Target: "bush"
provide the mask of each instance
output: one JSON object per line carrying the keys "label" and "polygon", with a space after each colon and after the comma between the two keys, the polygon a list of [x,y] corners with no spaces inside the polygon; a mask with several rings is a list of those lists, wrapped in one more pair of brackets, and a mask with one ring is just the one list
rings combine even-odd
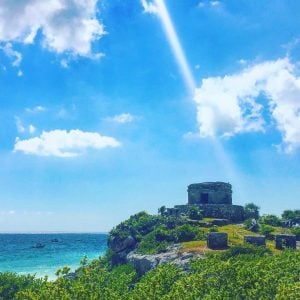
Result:
{"label": "bush", "polygon": [[154,231],[145,236],[139,244],[137,248],[137,251],[142,254],[153,254],[163,252],[165,251],[167,247],[170,243],[169,243],[165,241],[157,241],[156,236]]}
{"label": "bush", "polygon": [[249,203],[247,204],[246,204],[244,208],[245,214],[245,219],[253,219],[253,218],[257,220],[259,217],[259,210],[260,208],[256,205],[253,203]]}
{"label": "bush", "polygon": [[259,226],[256,220],[254,219],[247,219],[244,223],[244,227],[248,230],[252,231],[253,232],[258,232],[259,228]]}
{"label": "bush", "polygon": [[165,227],[158,227],[154,232],[155,237],[156,241],[161,242],[163,241],[172,242],[176,240],[176,238],[171,230],[169,230]]}
{"label": "bush", "polygon": [[21,290],[28,289],[26,288],[33,287],[38,288],[42,284],[42,280],[38,279],[31,275],[18,275],[14,273],[10,273],[8,272],[6,273],[0,273],[0,299],[15,299],[16,294]]}
{"label": "bush", "polygon": [[157,226],[163,223],[164,217],[160,216],[150,215],[145,212],[141,212],[132,216],[127,220],[121,223],[114,228],[109,234],[109,242],[113,237],[117,237],[121,239],[124,239],[130,235],[137,241],[141,240],[142,237],[150,232]]}
{"label": "bush", "polygon": [[237,245],[230,248],[220,255],[222,259],[227,259],[235,256],[240,255],[248,254],[260,256],[267,255],[271,255],[272,253],[270,250],[264,247],[259,247],[254,245],[248,244],[244,245]]}
{"label": "bush", "polygon": [[190,208],[189,206],[188,213],[188,217],[192,220],[201,220],[203,218],[202,211],[203,210],[201,210],[196,206],[191,206]]}
{"label": "bush", "polygon": [[179,242],[183,242],[190,241],[194,240],[199,232],[199,230],[191,225],[185,224],[186,225],[182,225],[175,228],[174,233],[176,237],[176,241]]}
{"label": "bush", "polygon": [[294,224],[300,224],[300,210],[285,210],[282,214],[282,219],[287,220],[285,221],[289,221]]}
{"label": "bush", "polygon": [[109,269],[103,266],[100,260],[95,260],[77,270],[77,276],[73,281],[60,276],[56,281],[37,280],[32,277],[27,282],[26,276],[20,276],[8,274],[0,274],[1,299],[31,300],[44,299],[54,300],[59,299],[97,299],[106,300],[175,299],[185,300],[198,299],[263,299],[267,300],[280,299],[299,299],[300,286],[299,282],[300,266],[300,251],[286,251],[277,255],[270,255],[266,249],[249,245],[233,247],[222,254],[214,254],[205,259],[198,259],[191,261],[191,272],[183,272],[179,267],[168,264],[161,265],[142,276],[138,276],[131,265],[123,265]]}
{"label": "bush", "polygon": [[274,237],[271,233],[273,232],[274,228],[269,225],[261,224],[263,225],[261,225],[259,230],[261,234],[266,236],[267,239],[273,239]]}
{"label": "bush", "polygon": [[218,227],[214,225],[213,227],[209,228],[208,232],[218,232],[219,231]]}
{"label": "bush", "polygon": [[300,227],[295,227],[291,229],[291,233],[295,235],[296,235],[297,242],[298,241],[300,241]]}
{"label": "bush", "polygon": [[260,217],[259,222],[262,224],[270,225],[271,226],[281,226],[281,219],[274,215],[262,215],[264,216]]}

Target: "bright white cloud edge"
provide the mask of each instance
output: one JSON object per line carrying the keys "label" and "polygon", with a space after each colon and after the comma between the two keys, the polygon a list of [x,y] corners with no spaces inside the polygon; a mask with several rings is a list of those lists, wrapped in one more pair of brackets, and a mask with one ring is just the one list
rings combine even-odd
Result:
{"label": "bright white cloud edge", "polygon": [[32,0],[24,1],[5,1],[0,4],[0,42],[6,43],[3,49],[10,57],[15,57],[14,65],[18,65],[22,58],[19,53],[12,49],[12,42],[27,44],[33,44],[39,31],[43,40],[43,46],[48,49],[57,53],[66,53],[77,56],[83,56],[97,59],[101,57],[102,53],[93,53],[91,44],[105,34],[104,28],[97,18],[97,0],[72,0],[68,1],[64,0],[50,0],[46,1]]}
{"label": "bright white cloud edge", "polygon": [[59,130],[45,131],[38,137],[31,138],[26,140],[21,140],[17,137],[14,148],[14,152],[23,152],[24,154],[28,154],[40,156],[52,156],[64,158],[80,156],[86,149],[102,149],[110,147],[114,148],[121,146],[121,143],[113,137],[103,136],[96,132],[85,132],[77,129],[68,131],[67,130]]}
{"label": "bright white cloud edge", "polygon": [[[285,152],[290,153],[300,147],[300,78],[296,74],[295,67],[288,58],[284,58],[273,61],[269,61],[257,64],[246,68],[237,74],[220,77],[212,77],[203,79],[200,87],[196,90],[194,100],[197,106],[197,119],[201,137],[232,136],[240,133],[266,131],[266,126],[270,126],[264,116],[263,111],[267,110],[276,125],[276,128],[281,132],[283,140],[281,147]],[[268,104],[264,107],[258,100],[260,96],[264,96],[267,100]]]}

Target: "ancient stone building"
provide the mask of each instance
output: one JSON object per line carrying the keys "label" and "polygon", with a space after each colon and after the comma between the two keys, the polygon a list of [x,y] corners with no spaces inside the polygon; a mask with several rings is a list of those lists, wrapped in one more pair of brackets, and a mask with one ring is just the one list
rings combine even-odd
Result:
{"label": "ancient stone building", "polygon": [[182,214],[187,214],[191,206],[195,205],[200,208],[204,217],[209,217],[221,219],[227,219],[232,222],[240,222],[244,220],[244,207],[237,205],[232,205],[232,188],[231,184],[223,182],[206,182],[202,183],[195,183],[188,186],[188,205],[177,205],[173,208],[167,208],[167,214],[175,216],[179,216]]}
{"label": "ancient stone building", "polygon": [[190,184],[188,187],[188,204],[227,204],[232,205],[232,188],[231,184],[222,182],[205,182],[203,183]]}

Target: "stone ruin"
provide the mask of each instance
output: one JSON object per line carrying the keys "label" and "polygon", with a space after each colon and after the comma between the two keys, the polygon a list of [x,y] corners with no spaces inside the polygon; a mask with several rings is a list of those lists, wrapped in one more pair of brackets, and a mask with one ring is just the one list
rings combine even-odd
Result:
{"label": "stone ruin", "polygon": [[232,187],[230,183],[220,182],[205,182],[201,183],[196,183],[188,185],[188,204],[184,205],[177,205],[172,208],[167,208],[167,214],[175,216],[179,216],[182,214],[186,214],[190,206],[197,206],[203,213],[203,217],[208,217],[220,219],[226,219],[232,222],[240,222],[244,220],[244,208],[241,206],[232,204]]}
{"label": "stone ruin", "polygon": [[195,205],[215,204],[219,204],[232,205],[232,188],[231,184],[222,182],[205,182],[203,183],[190,184],[188,187],[188,204]]}
{"label": "stone ruin", "polygon": [[264,236],[257,236],[249,235],[245,235],[244,238],[244,242],[247,243],[257,246],[261,246],[265,247],[266,245],[266,237]]}
{"label": "stone ruin", "polygon": [[282,250],[285,248],[297,249],[296,248],[296,237],[295,235],[287,234],[277,234],[275,237],[275,248],[281,250]]}
{"label": "stone ruin", "polygon": [[208,248],[216,250],[225,249],[228,247],[228,234],[223,232],[209,232],[207,236],[207,246]]}

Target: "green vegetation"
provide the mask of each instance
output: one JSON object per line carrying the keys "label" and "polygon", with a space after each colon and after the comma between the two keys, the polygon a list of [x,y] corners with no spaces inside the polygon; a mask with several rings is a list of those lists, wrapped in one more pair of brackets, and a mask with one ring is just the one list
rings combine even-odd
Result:
{"label": "green vegetation", "polygon": [[253,203],[249,203],[247,204],[246,204],[244,208],[245,212],[245,219],[258,219],[259,217],[259,207]]}
{"label": "green vegetation", "polygon": [[137,251],[142,254],[151,254],[164,252],[168,249],[166,248],[173,243],[179,243],[187,241],[198,240],[207,238],[204,231],[197,228],[188,224],[183,225],[175,226],[175,228],[169,229],[164,225],[162,225],[157,228],[143,237],[138,246]]}
{"label": "green vegetation", "polygon": [[280,218],[274,215],[263,215],[263,216],[259,218],[259,222],[262,224],[264,224],[272,226],[281,226],[282,222]]}
{"label": "green vegetation", "polygon": [[134,269],[128,265],[122,265],[110,269],[104,259],[95,260],[88,264],[84,261],[82,266],[77,270],[75,279],[69,279],[60,273],[57,281],[51,282],[46,279],[41,280],[26,276],[18,276],[10,274],[1,274],[1,282],[0,299],[34,300],[39,299],[55,300],[60,299],[101,299],[105,300],[118,299],[130,299],[134,300],[143,299],[189,300],[198,299],[299,299],[300,284],[299,280],[300,272],[300,251],[285,251],[278,255],[272,255],[269,251],[262,248],[251,246],[237,246],[220,253],[209,254],[206,259],[197,259],[191,262],[191,271],[187,273],[182,272],[180,268],[170,264],[162,265],[148,272],[143,277],[138,277]]}
{"label": "green vegetation", "polygon": [[[33,276],[20,276],[10,273],[0,273],[0,299],[33,300],[109,299],[130,299],[134,300],[143,299],[187,300],[200,299],[300,299],[300,252],[296,250],[275,250],[273,238],[276,233],[293,233],[300,236],[300,228],[295,225],[298,217],[298,211],[285,211],[281,219],[273,215],[265,215],[259,218],[259,208],[253,203],[246,205],[248,220],[243,224],[231,224],[220,226],[211,226],[212,218],[202,219],[202,214],[197,208],[191,207],[186,214],[176,217],[168,216],[165,206],[159,209],[159,215],[150,215],[145,212],[141,212],[132,216],[111,231],[108,238],[109,248],[106,254],[103,258],[88,263],[86,257],[82,259],[80,268],[70,275],[70,267],[65,267],[57,271],[57,278],[54,282],[47,279],[37,279]],[[180,243],[179,253],[187,252],[205,254],[205,259],[199,258],[190,261],[190,271],[184,272],[179,266],[168,264],[160,265],[142,276],[137,274],[136,270],[131,266],[121,261],[113,262],[113,258],[120,252],[134,249],[138,252],[144,254],[154,254],[168,251],[168,247],[175,243]],[[207,234],[212,231],[227,232],[229,241],[229,250],[212,250],[207,248],[206,243]],[[266,248],[249,245],[244,245],[244,235],[256,235],[263,234],[269,239]],[[282,227],[285,221],[289,221],[290,227]]]}
{"label": "green vegetation", "polygon": [[284,220],[288,220],[296,223],[300,223],[300,210],[285,210],[282,214],[282,219]]}

